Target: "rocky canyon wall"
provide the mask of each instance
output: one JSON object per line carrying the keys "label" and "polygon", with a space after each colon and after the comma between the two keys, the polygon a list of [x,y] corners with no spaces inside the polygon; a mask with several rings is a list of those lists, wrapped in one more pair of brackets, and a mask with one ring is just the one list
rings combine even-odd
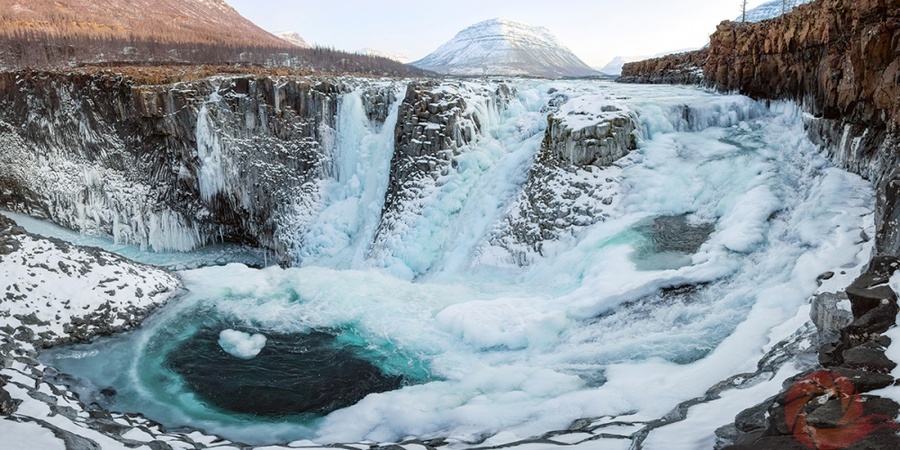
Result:
{"label": "rocky canyon wall", "polygon": [[[0,208],[45,218],[74,230],[156,250],[188,251],[220,241],[243,243],[270,250],[278,262],[287,265],[301,263],[304,237],[333,196],[327,185],[341,165],[341,124],[348,120],[372,131],[391,125],[393,145],[387,184],[382,209],[371,245],[373,254],[389,257],[403,233],[445,182],[465,170],[458,162],[481,139],[490,139],[488,127],[504,115],[516,94],[507,84],[427,80],[406,82],[346,78],[222,76],[172,84],[145,84],[121,75],[22,71],[0,74],[0,196]],[[537,251],[540,240],[552,239],[571,225],[596,222],[597,210],[583,211],[578,218],[561,222],[557,212],[567,210],[567,200],[549,194],[546,180],[579,168],[608,166],[635,148],[636,117],[609,104],[592,116],[581,110],[574,117],[594,119],[572,127],[557,112],[570,98],[561,95],[546,107],[546,132],[525,193],[542,200],[522,211],[530,225],[513,228],[545,230],[538,233],[512,233],[499,245],[509,250],[525,245]],[[362,108],[349,107],[341,109],[346,95],[358,96]],[[554,224],[554,232],[530,223],[535,219]],[[385,121],[396,112],[396,124]]]}
{"label": "rocky canyon wall", "polygon": [[624,67],[619,81],[631,83],[652,84],[700,84],[703,80],[703,67],[707,59],[707,51],[702,51],[680,53],[652,59],[627,63]]}
{"label": "rocky canyon wall", "polygon": [[336,81],[298,80],[246,77],[224,77],[171,85],[140,85],[120,76],[67,74],[43,72],[19,72],[0,75],[0,141],[5,149],[0,156],[0,207],[47,218],[69,228],[88,233],[113,236],[119,241],[157,250],[187,250],[224,240],[269,247],[284,260],[284,247],[276,235],[278,219],[287,204],[314,196],[314,181],[328,170],[328,145],[333,142],[338,96],[350,88]]}
{"label": "rocky canyon wall", "polygon": [[[756,23],[722,22],[711,37],[709,47],[701,51],[628,64],[623,69],[622,82],[700,83],[724,91],[734,91],[759,99],[797,101],[809,115],[806,120],[810,138],[827,149],[837,164],[872,181],[879,193],[877,217],[878,223],[877,250],[883,254],[900,255],[900,173],[898,155],[900,126],[900,0],[817,0],[800,6],[782,17]],[[696,80],[678,76],[676,67],[692,66],[702,70],[702,77]]]}

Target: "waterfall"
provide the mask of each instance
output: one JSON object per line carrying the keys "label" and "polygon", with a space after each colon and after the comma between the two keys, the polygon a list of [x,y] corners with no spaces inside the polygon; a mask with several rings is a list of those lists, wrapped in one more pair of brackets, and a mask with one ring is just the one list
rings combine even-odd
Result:
{"label": "waterfall", "polygon": [[198,173],[198,182],[202,199],[209,203],[215,195],[226,188],[226,174],[230,169],[230,162],[224,152],[223,143],[214,122],[210,116],[210,105],[217,105],[221,100],[221,96],[215,90],[209,97],[208,101],[203,104],[198,114],[196,130],[197,156],[200,162],[200,167]]}
{"label": "waterfall", "polygon": [[379,223],[390,174],[390,164],[394,148],[394,130],[397,120],[399,103],[402,99],[402,90],[394,87],[388,116],[382,124],[373,123],[367,116],[363,100],[364,89],[360,88],[341,97],[333,146],[330,176],[319,184],[323,197],[319,210],[306,229],[301,240],[302,246],[295,258],[305,265],[315,265],[338,268],[358,268],[364,266],[367,252]]}

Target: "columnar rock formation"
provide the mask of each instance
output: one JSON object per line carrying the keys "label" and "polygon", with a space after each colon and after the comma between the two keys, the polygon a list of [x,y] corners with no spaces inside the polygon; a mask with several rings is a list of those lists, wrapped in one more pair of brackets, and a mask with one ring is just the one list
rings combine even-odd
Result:
{"label": "columnar rock formation", "polygon": [[504,248],[518,265],[529,265],[537,255],[545,254],[545,244],[556,241],[563,235],[573,236],[586,227],[605,220],[614,201],[614,193],[617,181],[609,171],[595,170],[610,166],[637,148],[636,128],[637,118],[632,112],[621,109],[612,103],[594,98],[589,102],[570,100],[564,93],[557,93],[548,106],[548,124],[541,147],[524,186],[504,222],[495,229],[490,239],[492,245]]}
{"label": "columnar rock formation", "polygon": [[404,198],[409,199],[419,196],[423,187],[422,178],[427,177],[433,180],[450,170],[453,158],[457,155],[460,148],[471,142],[480,129],[480,125],[471,113],[466,113],[467,105],[465,99],[456,91],[435,89],[441,84],[424,82],[408,85],[406,96],[400,107],[398,121],[395,132],[395,154],[391,162],[391,175],[384,210],[389,211]]}
{"label": "columnar rock formation", "polygon": [[250,77],[216,78],[190,83],[158,86],[140,85],[122,77],[43,73],[11,73],[0,76],[0,103],[3,109],[0,136],[6,150],[0,156],[0,207],[48,218],[75,230],[114,236],[117,240],[159,250],[190,250],[222,239],[269,247],[284,258],[284,245],[275,235],[279,218],[289,203],[314,196],[312,182],[328,170],[328,150],[320,147],[332,137],[339,94],[348,88],[332,81],[258,79]]}
{"label": "columnar rock formation", "polygon": [[722,23],[711,39],[710,52],[704,67],[707,82],[722,90],[736,90],[757,98],[788,99],[800,102],[814,117],[809,124],[812,137],[831,151],[840,165],[874,182],[878,188],[878,251],[895,255],[900,254],[900,228],[896,224],[900,203],[895,185],[900,178],[896,153],[900,128],[900,38],[900,1],[892,0],[849,1],[845,0],[821,0],[799,7],[792,13],[775,20],[754,24]]}
{"label": "columnar rock formation", "polygon": [[[0,74],[0,140],[6,150],[0,154],[0,208],[46,218],[76,231],[111,236],[118,241],[156,250],[190,250],[223,240],[267,248],[283,264],[295,263],[309,221],[322,208],[322,181],[334,176],[339,111],[343,96],[358,89],[366,117],[374,127],[383,126],[393,107],[398,108],[388,185],[373,248],[390,248],[390,242],[425,206],[421,200],[440,187],[443,178],[457,171],[458,157],[483,133],[481,119],[501,115],[515,94],[504,84],[412,82],[397,106],[393,83],[315,78],[217,77],[168,85],[151,85],[123,76],[29,72]],[[539,240],[556,238],[558,230],[593,224],[611,200],[601,192],[584,188],[595,184],[570,181],[567,172],[608,166],[635,148],[635,116],[609,102],[579,103],[559,95],[545,112],[548,117],[542,148],[524,193],[530,199],[519,214],[530,222],[507,247],[523,244],[538,252]],[[573,210],[565,204],[584,193],[594,200]],[[557,211],[573,212],[558,218]]]}
{"label": "columnar rock formation", "polygon": [[897,78],[900,71],[900,57],[897,53],[900,36],[900,2],[893,0],[819,0],[810,4],[800,6],[793,12],[778,19],[752,24],[723,22],[711,37],[710,50],[703,70],[710,83],[723,90],[738,90],[752,97],[780,99],[787,98],[802,102],[811,114],[830,119],[840,119],[862,123],[874,128],[900,124],[900,105],[896,100],[900,95],[900,85]]}
{"label": "columnar rock formation", "polygon": [[[334,175],[341,114],[351,108],[365,125],[380,131],[396,114],[397,126],[386,129],[394,144],[381,223],[373,248],[396,236],[408,215],[420,214],[423,200],[464,168],[466,152],[476,152],[478,139],[493,139],[487,130],[518,101],[513,90],[504,83],[412,82],[401,97],[396,83],[374,80],[225,76],[169,85],[146,85],[122,76],[39,72],[22,72],[0,76],[0,207],[46,217],[72,228],[156,248],[189,249],[222,239],[269,247],[287,264],[291,262],[290,247],[303,233],[303,214],[315,214],[322,198],[321,183]],[[0,215],[0,263],[7,296],[0,300],[0,416],[11,416],[26,429],[51,430],[54,436],[36,444],[50,446],[59,439],[79,449],[150,445],[155,448],[226,446],[232,444],[198,432],[166,432],[161,426],[139,416],[111,413],[59,386],[72,380],[37,361],[37,348],[82,341],[128,329],[178,292],[180,281],[162,270],[132,263],[120,257],[31,235]],[[609,97],[583,99],[574,94],[557,93],[552,102],[520,126],[538,152],[516,210],[510,212],[513,231],[491,242],[511,254],[526,246],[539,253],[542,242],[602,220],[613,196],[603,184],[610,172],[596,170],[610,165],[636,147],[636,116]],[[598,433],[607,426],[588,421],[577,428]],[[59,286],[78,286],[79,293],[62,292]]]}

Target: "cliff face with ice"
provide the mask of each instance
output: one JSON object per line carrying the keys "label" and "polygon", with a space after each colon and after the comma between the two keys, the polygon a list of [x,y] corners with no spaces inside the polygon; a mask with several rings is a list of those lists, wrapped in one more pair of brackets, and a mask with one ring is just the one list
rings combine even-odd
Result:
{"label": "cliff face with ice", "polygon": [[210,79],[197,82],[159,86],[135,85],[122,77],[20,72],[0,75],[0,93],[3,151],[0,178],[0,203],[2,207],[50,219],[77,231],[113,236],[116,240],[158,250],[189,250],[220,240],[246,242],[284,253],[276,234],[279,215],[291,202],[302,202],[314,196],[312,181],[326,171],[339,94],[349,88],[336,81],[259,79],[248,77]]}
{"label": "cliff face with ice", "polygon": [[[341,206],[353,200],[366,210],[376,206],[378,221],[367,224],[361,217],[357,233],[364,238],[363,255],[385,261],[408,250],[403,245],[424,242],[413,232],[416,218],[440,219],[431,200],[447,195],[446,187],[470,183],[465,177],[482,174],[491,167],[483,158],[505,154],[502,139],[527,141],[514,160],[526,170],[502,188],[508,189],[528,179],[505,223],[517,230],[546,229],[537,235],[502,228],[491,232],[487,247],[474,250],[524,265],[541,252],[540,243],[580,229],[605,217],[594,213],[593,203],[608,208],[612,195],[603,171],[636,147],[636,116],[608,97],[578,100],[577,89],[558,93],[546,107],[526,112],[514,89],[507,84],[418,81],[405,85],[371,80],[299,79],[222,77],[164,86],[141,85],[115,76],[25,72],[0,77],[0,96],[3,152],[0,156],[0,207],[45,217],[72,228],[154,248],[186,250],[223,239],[268,247],[286,263],[304,264],[306,256],[299,248],[318,250],[319,231],[341,226],[349,211]],[[79,342],[132,327],[179,291],[180,281],[163,271],[132,263],[96,249],[85,249],[30,235],[0,216],[0,257],[7,293],[0,307],[0,416],[15,416],[14,435],[18,439],[26,428],[37,432],[28,444],[54,446],[60,441],[114,448],[166,440],[160,448],[222,446],[229,442],[197,432],[173,433],[142,417],[112,413],[88,405],[62,385],[74,381],[37,361],[36,348]],[[423,257],[407,269],[412,277],[427,273],[440,260]],[[512,130],[497,132],[500,120],[512,122]],[[384,161],[386,167],[365,173],[373,161]],[[385,186],[373,186],[373,174],[385,180]],[[61,288],[73,287],[81,294],[72,296]],[[567,206],[573,197],[580,200],[574,208]],[[332,241],[322,248],[340,247]]]}
{"label": "cliff face with ice", "polygon": [[[378,223],[363,225],[372,228],[372,255],[394,252],[398,239],[427,205],[420,200],[436,192],[449,179],[467,169],[463,152],[485,132],[485,122],[504,115],[515,94],[504,84],[414,82],[404,86],[396,83],[338,79],[221,77],[171,85],[144,85],[119,76],[21,72],[0,75],[0,137],[6,149],[0,157],[0,207],[44,218],[85,233],[111,236],[119,242],[138,244],[148,249],[186,251],[219,241],[239,242],[267,248],[284,264],[301,263],[305,256],[297,249],[322,237],[322,232],[309,227],[336,202],[333,181],[350,188],[337,196],[359,198],[363,190],[382,211]],[[546,133],[531,177],[547,170],[608,166],[636,147],[634,116],[606,102],[601,107],[560,95],[541,114],[532,133]],[[527,220],[553,222],[565,207],[562,198],[551,202],[547,184],[536,179],[523,194],[529,196]],[[390,161],[388,183],[381,191],[364,180],[365,165]],[[394,157],[367,152],[369,163],[348,156],[374,140],[373,133],[380,133],[374,152],[393,152]],[[584,210],[566,223],[592,223],[593,210]],[[535,238],[518,232],[520,242],[536,248]]]}

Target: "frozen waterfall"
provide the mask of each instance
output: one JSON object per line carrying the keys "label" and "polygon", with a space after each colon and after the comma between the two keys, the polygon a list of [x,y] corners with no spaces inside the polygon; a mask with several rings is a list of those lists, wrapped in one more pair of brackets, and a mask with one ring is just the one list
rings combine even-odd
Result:
{"label": "frozen waterfall", "polygon": [[[687,87],[618,85],[594,82],[514,81],[511,98],[501,104],[489,95],[498,85],[467,80],[433,88],[465,99],[464,117],[478,125],[478,133],[454,153],[449,170],[422,179],[421,194],[398,206],[389,228],[382,224],[402,88],[396,88],[389,118],[381,125],[368,119],[359,90],[342,95],[332,151],[333,171],[320,182],[317,207],[299,211],[295,250],[302,267],[253,269],[238,264],[181,272],[189,292],[136,332],[90,344],[93,354],[81,347],[52,350],[46,362],[84,379],[82,398],[116,410],[139,412],[170,427],[192,426],[247,443],[272,443],[306,439],[321,443],[446,438],[451,446],[500,445],[566,428],[581,417],[635,424],[607,431],[622,438],[602,441],[617,449],[643,425],[735,374],[756,371],[757,362],[781,340],[803,328],[821,272],[851,271],[868,261],[873,224],[874,193],[863,179],[834,168],[805,137],[800,109],[788,104],[763,105],[741,96],[718,95]],[[548,114],[560,112],[570,121],[601,120],[606,111],[596,101],[637,117],[637,149],[610,167],[573,167],[552,180],[562,198],[573,184],[588,195],[571,199],[573,208],[597,190],[610,199],[603,217],[547,244],[522,268],[491,237],[503,224],[531,222],[515,215],[530,170],[540,161]],[[232,381],[181,376],[177,361],[208,365],[201,370],[272,375],[271,379],[295,379],[319,372],[335,374],[334,398],[309,399],[309,393],[292,390],[289,394],[311,406],[288,414],[272,390],[295,384],[267,385],[266,377],[252,378],[253,394],[236,400],[215,398],[216,388],[239,392]],[[724,413],[692,415],[684,425],[651,430],[644,448],[710,448],[714,432],[752,399],[736,390],[716,407]],[[267,344],[253,346],[254,359],[227,358],[216,342],[224,329],[238,336],[265,335]],[[215,155],[216,140],[197,130],[204,149],[205,196],[219,189],[218,171],[227,169]],[[783,371],[735,388],[752,389],[753,399],[775,394],[792,367],[788,362]],[[561,104],[586,98],[581,109],[560,110]],[[98,393],[109,385],[119,393],[112,399]],[[574,211],[552,211],[561,222]],[[254,415],[254,405],[272,414]],[[340,378],[351,371],[361,378]]]}

